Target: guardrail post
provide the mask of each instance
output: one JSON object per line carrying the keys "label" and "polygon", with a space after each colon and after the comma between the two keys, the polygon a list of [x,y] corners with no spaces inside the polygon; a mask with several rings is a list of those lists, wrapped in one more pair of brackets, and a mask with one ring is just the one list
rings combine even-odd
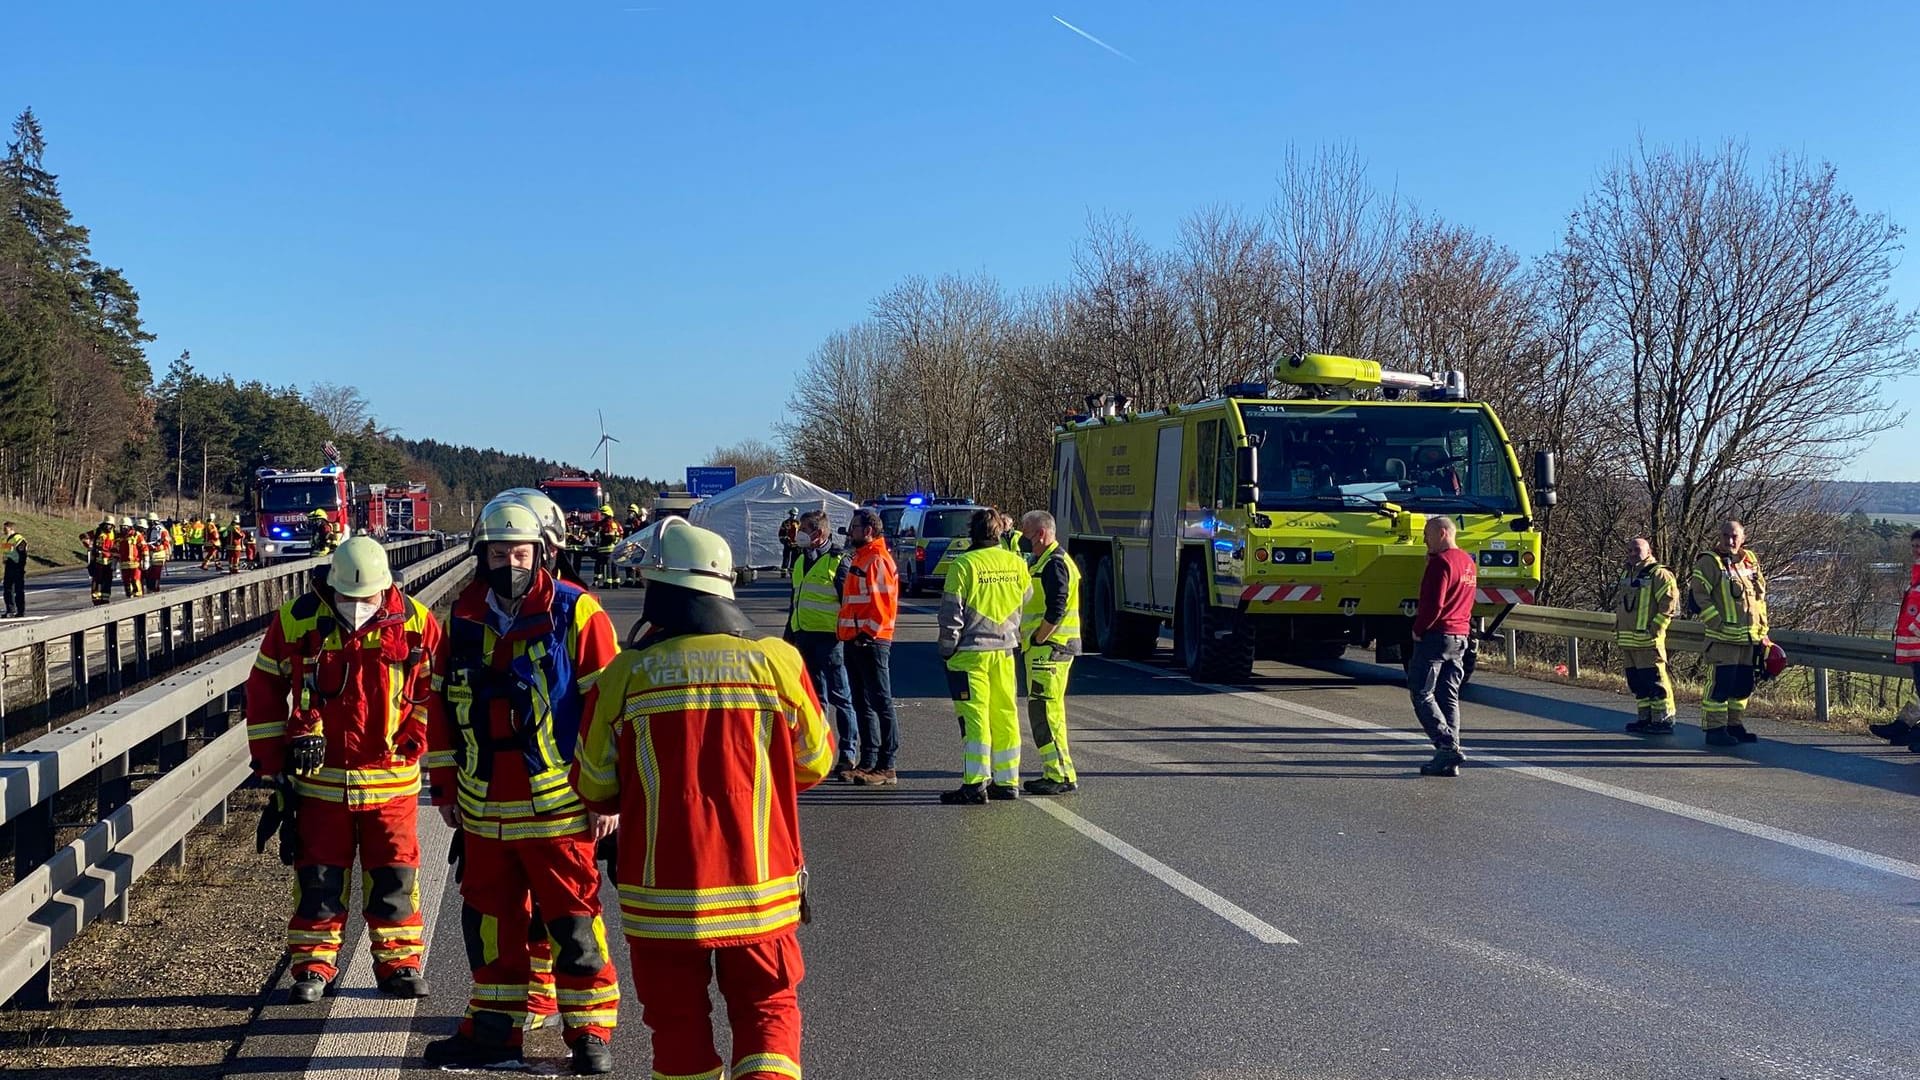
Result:
{"label": "guardrail post", "polygon": [[195,606],[193,600],[187,600],[181,606],[182,632],[182,647],[187,657],[197,656],[199,637],[196,622]]}
{"label": "guardrail post", "polygon": [[97,772],[97,807],[99,817],[104,820],[126,803],[131,793],[131,762],[129,754],[123,753],[105,761]]}
{"label": "guardrail post", "polygon": [[1510,671],[1517,671],[1519,655],[1517,639],[1517,631],[1512,629],[1504,630],[1505,652],[1507,664]]}
{"label": "guardrail post", "polygon": [[1830,718],[1829,673],[1825,667],[1813,667],[1815,717],[1818,723],[1827,724]]}
{"label": "guardrail post", "polygon": [[[55,824],[53,800],[49,798],[26,810],[9,823],[13,833],[15,882],[23,879],[53,856],[55,848]],[[35,1009],[49,1008],[51,1001],[51,963],[27,980],[10,1002],[17,1007]]]}
{"label": "guardrail post", "polygon": [[174,641],[174,609],[170,606],[159,610],[160,634],[160,654],[167,662],[170,667],[177,658]]}
{"label": "guardrail post", "polygon": [[85,706],[90,699],[89,688],[89,680],[90,674],[87,659],[86,631],[82,630],[69,635],[69,656],[70,676],[72,683],[73,706],[77,709]]}
{"label": "guardrail post", "polygon": [[1579,639],[1575,637],[1568,637],[1568,661],[1567,665],[1568,677],[1572,679],[1578,679],[1581,673],[1580,666],[1580,652]]}
{"label": "guardrail post", "polygon": [[115,693],[121,689],[122,679],[118,622],[108,622],[103,626],[106,673],[105,685],[108,692]]}
{"label": "guardrail post", "polygon": [[133,615],[132,621],[134,638],[135,669],[137,680],[144,681],[151,676],[151,651],[149,643],[148,620],[145,613]]}

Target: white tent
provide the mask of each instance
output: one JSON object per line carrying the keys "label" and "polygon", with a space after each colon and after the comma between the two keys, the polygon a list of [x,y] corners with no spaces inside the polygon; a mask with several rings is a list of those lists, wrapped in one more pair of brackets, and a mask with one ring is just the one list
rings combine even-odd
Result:
{"label": "white tent", "polygon": [[751,479],[697,504],[688,515],[691,522],[720,534],[730,545],[736,566],[779,567],[783,558],[778,532],[790,509],[826,511],[837,543],[839,529],[846,527],[857,505],[792,473],[776,473]]}

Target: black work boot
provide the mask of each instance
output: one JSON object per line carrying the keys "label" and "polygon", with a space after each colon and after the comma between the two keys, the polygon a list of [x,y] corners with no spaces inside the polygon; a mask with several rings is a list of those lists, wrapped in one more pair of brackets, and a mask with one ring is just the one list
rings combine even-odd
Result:
{"label": "black work boot", "polygon": [[416,967],[402,967],[378,981],[378,987],[381,992],[389,996],[399,998],[425,998],[429,996],[428,985],[420,968]]}
{"label": "black work boot", "polygon": [[1743,724],[1729,724],[1727,730],[1738,743],[1753,743],[1758,741],[1759,737],[1745,728]]}
{"label": "black work boot", "polygon": [[1706,746],[1713,747],[1725,747],[1738,745],[1739,741],[1729,728],[1725,727],[1705,729],[1704,740]]}
{"label": "black work boot", "polygon": [[1907,745],[1914,732],[1914,727],[1905,721],[1897,718],[1886,723],[1869,725],[1868,732],[1896,746]]}
{"label": "black work boot", "polygon": [[1051,779],[1043,776],[1026,782],[1024,788],[1028,795],[1051,796],[1074,792],[1078,784],[1072,781]]}
{"label": "black work boot", "polygon": [[1650,725],[1646,733],[1650,735],[1672,735],[1675,731],[1675,718],[1671,713],[1650,721]]}
{"label": "black work boot", "polygon": [[316,970],[308,969],[297,973],[288,993],[288,1004],[310,1004],[321,1000],[330,988],[330,982]]}
{"label": "black work boot", "polygon": [[1419,771],[1423,776],[1455,777],[1459,776],[1459,767],[1464,761],[1464,756],[1457,750],[1441,750],[1436,753],[1433,759],[1421,766]]}
{"label": "black work boot", "polygon": [[1020,796],[1018,791],[1012,784],[993,784],[988,789],[987,795],[990,800],[999,801],[1017,800]]}
{"label": "black work boot", "polygon": [[986,787],[985,783],[964,783],[955,790],[941,793],[940,800],[943,805],[983,805],[987,802]]}
{"label": "black work boot", "polygon": [[1642,734],[1648,734],[1655,730],[1652,708],[1642,706],[1638,710],[1636,720],[1629,722],[1624,729],[1627,733]]}
{"label": "black work boot", "polygon": [[479,1068],[521,1061],[522,1048],[507,1042],[513,1032],[512,1020],[504,1014],[483,1011],[475,1014],[472,1021],[474,1036],[458,1032],[449,1037],[429,1042],[423,1050],[422,1058],[428,1065]]}
{"label": "black work boot", "polygon": [[572,1045],[572,1072],[576,1075],[599,1075],[613,1072],[613,1058],[606,1041],[598,1035],[589,1033],[579,1037]]}

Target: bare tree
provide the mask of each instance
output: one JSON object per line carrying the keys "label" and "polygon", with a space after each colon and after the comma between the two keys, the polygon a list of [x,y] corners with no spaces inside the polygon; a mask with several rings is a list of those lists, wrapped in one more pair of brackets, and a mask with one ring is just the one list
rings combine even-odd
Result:
{"label": "bare tree", "polygon": [[306,394],[306,400],[326,422],[332,435],[338,439],[359,434],[372,417],[370,403],[356,387],[322,382],[313,385]]}
{"label": "bare tree", "polygon": [[749,438],[730,445],[718,447],[708,455],[705,464],[713,466],[732,466],[736,469],[737,479],[743,481],[781,471],[783,462],[781,452],[775,446],[761,439]]}
{"label": "bare tree", "polygon": [[1712,151],[1639,149],[1606,172],[1570,221],[1561,259],[1592,281],[1594,322],[1581,348],[1594,360],[1602,391],[1590,406],[1622,418],[1617,443],[1644,489],[1650,532],[1668,553],[1698,551],[1719,517],[1746,516],[1762,537],[1768,517],[1783,517],[1803,503],[1808,484],[1831,474],[1870,438],[1901,423],[1882,385],[1916,367],[1912,337],[1920,315],[1899,309],[1887,292],[1901,231],[1880,214],[1863,213],[1838,186],[1834,168],[1786,155],[1756,169],[1740,145]]}
{"label": "bare tree", "polygon": [[1364,357],[1390,356],[1394,342],[1392,313],[1404,231],[1404,212],[1397,194],[1379,192],[1368,178],[1365,163],[1351,147],[1324,147],[1310,155],[1290,146],[1269,213],[1286,352],[1329,352]]}

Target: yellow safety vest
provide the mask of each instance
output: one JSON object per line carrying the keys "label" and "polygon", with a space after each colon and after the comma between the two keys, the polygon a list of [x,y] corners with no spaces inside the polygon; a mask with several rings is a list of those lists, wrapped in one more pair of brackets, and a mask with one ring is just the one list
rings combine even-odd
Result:
{"label": "yellow safety vest", "polygon": [[792,631],[832,633],[837,631],[840,602],[835,580],[843,556],[829,551],[812,560],[812,566],[808,566],[808,555],[802,554],[794,563],[790,572],[792,611],[789,624]]}
{"label": "yellow safety vest", "polygon": [[1044,618],[1047,605],[1042,583],[1042,572],[1055,559],[1060,559],[1068,570],[1069,586],[1065,613],[1049,638],[1048,644],[1078,654],[1080,647],[1080,574],[1077,564],[1055,542],[1036,556],[1031,571],[1032,587],[1023,609],[1021,628],[1022,644],[1028,643]]}

